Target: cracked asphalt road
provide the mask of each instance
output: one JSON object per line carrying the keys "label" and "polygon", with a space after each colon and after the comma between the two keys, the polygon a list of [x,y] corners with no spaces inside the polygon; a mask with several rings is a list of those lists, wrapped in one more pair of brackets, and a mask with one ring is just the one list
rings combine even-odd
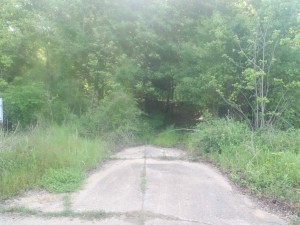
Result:
{"label": "cracked asphalt road", "polygon": [[[52,217],[46,218],[40,215],[48,212],[55,213],[64,212],[64,200],[66,196],[62,194],[57,195],[44,192],[31,192],[21,197],[5,202],[6,206],[20,206],[35,210],[41,213],[36,215],[0,214],[0,225],[38,225],[42,224],[73,225],[81,224],[88,225],[92,224],[107,225],[284,225],[288,223],[279,217],[263,210],[246,196],[240,193],[214,168],[206,164],[189,162],[182,159],[186,157],[185,152],[175,149],[166,149],[150,146],[141,146],[127,149],[115,155],[114,159],[108,162],[100,169],[88,177],[82,189],[68,196],[70,203],[70,210],[76,213],[71,217]],[[90,215],[98,212],[106,212],[106,217],[80,216],[75,215]]]}

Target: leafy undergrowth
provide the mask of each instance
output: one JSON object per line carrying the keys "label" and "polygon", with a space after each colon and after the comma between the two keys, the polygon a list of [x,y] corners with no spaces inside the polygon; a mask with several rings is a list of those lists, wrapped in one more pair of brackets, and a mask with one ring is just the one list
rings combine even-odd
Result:
{"label": "leafy undergrowth", "polygon": [[10,137],[10,144],[3,146],[0,152],[0,199],[5,199],[23,191],[35,187],[42,186],[49,190],[61,192],[70,191],[76,189],[82,181],[84,172],[92,168],[109,156],[109,146],[105,142],[94,139],[88,139],[80,137],[77,132],[70,128],[65,126],[53,126],[49,128],[37,128],[30,132],[18,134]]}
{"label": "leafy undergrowth", "polygon": [[226,120],[216,120],[205,123],[199,124],[196,129],[197,131],[192,135],[190,145],[192,153],[196,156],[207,156],[224,169],[230,173],[230,177],[235,181],[251,189],[257,193],[267,196],[277,201],[287,203],[297,214],[300,210],[300,134],[299,130],[282,131],[271,128],[258,131],[252,131],[244,124]]}

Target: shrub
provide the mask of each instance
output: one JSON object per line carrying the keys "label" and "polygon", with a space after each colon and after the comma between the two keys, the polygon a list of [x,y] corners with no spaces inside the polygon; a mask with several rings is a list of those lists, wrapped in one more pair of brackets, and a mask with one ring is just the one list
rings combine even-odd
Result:
{"label": "shrub", "polygon": [[249,134],[249,130],[247,126],[239,122],[234,122],[230,120],[220,119],[218,120],[213,120],[203,123],[198,124],[195,129],[196,131],[192,134],[191,143],[192,148],[196,151],[196,154],[215,152],[222,153],[222,146],[231,145],[236,145],[242,142],[247,138]]}
{"label": "shrub", "polygon": [[107,141],[119,144],[122,143],[129,143],[133,140],[140,130],[141,124],[141,116],[142,112],[138,109],[136,101],[130,96],[122,92],[115,92],[108,96],[100,102],[99,106],[90,109],[88,113],[81,118],[81,133],[87,136],[104,138]]}
{"label": "shrub", "polygon": [[15,127],[18,122],[23,126],[29,125],[37,120],[38,116],[42,109],[45,105],[44,96],[44,89],[42,84],[36,83],[24,85],[9,85],[3,94],[4,108],[4,118],[7,122],[12,124]]}

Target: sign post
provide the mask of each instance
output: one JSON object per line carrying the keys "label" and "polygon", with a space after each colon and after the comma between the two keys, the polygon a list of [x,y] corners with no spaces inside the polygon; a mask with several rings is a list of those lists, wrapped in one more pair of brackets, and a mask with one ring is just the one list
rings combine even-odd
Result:
{"label": "sign post", "polygon": [[0,98],[0,128],[4,127],[3,126],[3,100],[4,99]]}

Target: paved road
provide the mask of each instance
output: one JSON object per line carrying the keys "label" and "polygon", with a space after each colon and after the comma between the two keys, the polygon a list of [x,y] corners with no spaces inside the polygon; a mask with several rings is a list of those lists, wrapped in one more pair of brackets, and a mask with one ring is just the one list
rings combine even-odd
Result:
{"label": "paved road", "polygon": [[[277,216],[261,209],[247,197],[239,193],[230,184],[217,170],[206,164],[189,162],[185,160],[185,153],[179,150],[158,148],[151,146],[143,146],[124,150],[116,155],[114,159],[107,163],[88,178],[82,189],[68,196],[63,194],[57,195],[41,192],[32,192],[19,198],[6,202],[7,205],[22,206],[39,211],[40,214],[32,216],[21,216],[17,214],[6,214],[0,215],[0,225],[38,225],[42,224],[73,225],[81,224],[88,225],[92,224],[107,225],[283,225],[288,223]],[[65,207],[69,207],[68,211],[73,211],[73,217],[55,217],[45,218],[46,214],[50,212],[55,214],[65,210]],[[106,211],[105,217],[97,216]]]}

